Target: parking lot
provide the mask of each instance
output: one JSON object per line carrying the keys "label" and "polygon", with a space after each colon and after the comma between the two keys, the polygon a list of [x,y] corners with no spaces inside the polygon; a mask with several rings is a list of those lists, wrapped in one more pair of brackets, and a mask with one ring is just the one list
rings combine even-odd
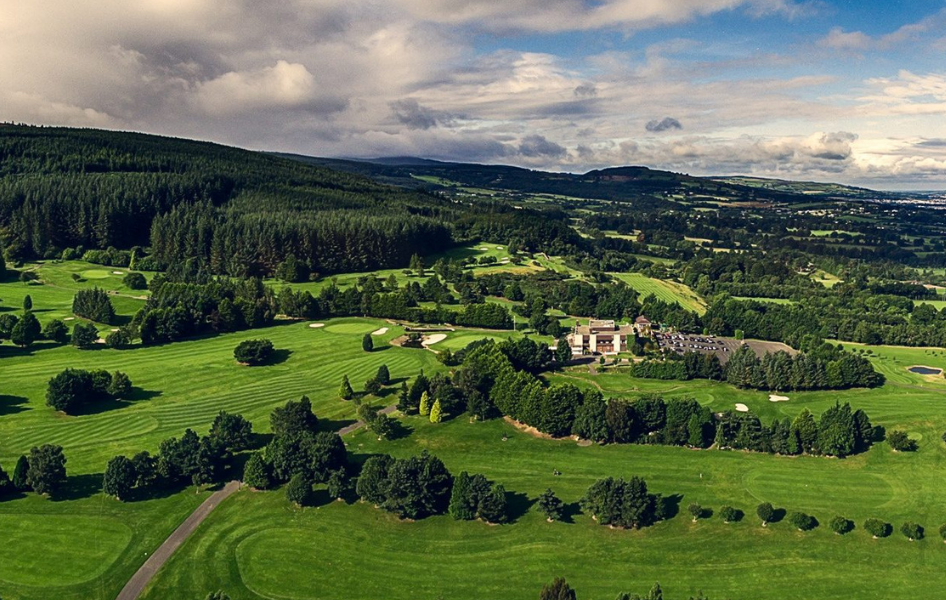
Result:
{"label": "parking lot", "polygon": [[728,361],[729,357],[744,344],[749,345],[760,357],[769,352],[785,351],[791,354],[796,354],[795,350],[784,344],[773,342],[765,342],[753,340],[742,341],[733,338],[707,335],[676,333],[655,333],[654,336],[658,345],[662,349],[667,349],[682,354],[686,352],[696,352],[704,354],[715,354],[723,365]]}

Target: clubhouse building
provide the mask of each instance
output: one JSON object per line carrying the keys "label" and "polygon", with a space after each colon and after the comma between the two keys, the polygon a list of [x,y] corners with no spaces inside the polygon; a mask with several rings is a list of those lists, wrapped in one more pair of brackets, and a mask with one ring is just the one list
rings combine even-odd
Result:
{"label": "clubhouse building", "polygon": [[618,325],[612,320],[590,320],[588,326],[576,325],[568,338],[573,357],[588,354],[599,354],[610,355],[628,351],[628,345],[635,340],[635,327],[630,325]]}

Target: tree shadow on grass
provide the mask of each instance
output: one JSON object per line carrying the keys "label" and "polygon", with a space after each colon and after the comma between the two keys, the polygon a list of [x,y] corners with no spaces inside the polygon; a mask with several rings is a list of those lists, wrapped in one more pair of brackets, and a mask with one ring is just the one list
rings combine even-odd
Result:
{"label": "tree shadow on grass", "polygon": [[673,494],[669,496],[664,496],[659,499],[660,505],[660,512],[665,520],[671,519],[678,515],[680,511],[680,504],[683,498],[682,494]]}
{"label": "tree shadow on grass", "polygon": [[318,422],[318,428],[319,432],[329,432],[334,433],[357,422],[355,419],[336,419],[320,418]]}
{"label": "tree shadow on grass", "polygon": [[786,518],[787,513],[786,509],[782,508],[777,508],[773,510],[772,516],[767,523],[778,523],[782,521]]}
{"label": "tree shadow on grass", "polygon": [[537,501],[537,499],[531,499],[526,493],[506,491],[507,513],[509,525],[517,522],[519,518],[523,517]]}
{"label": "tree shadow on grass", "polygon": [[161,396],[162,392],[154,390],[144,390],[140,388],[133,387],[128,397],[124,399],[120,399],[109,397],[92,401],[89,403],[79,407],[69,414],[76,416],[88,416],[117,410],[131,406],[138,402],[152,399]]}
{"label": "tree shadow on grass", "polygon": [[405,424],[402,420],[391,418],[391,432],[387,439],[390,441],[398,440],[406,438],[412,434],[414,430],[412,426]]}
{"label": "tree shadow on grass", "polygon": [[68,501],[88,498],[100,492],[102,488],[103,473],[96,473],[94,474],[87,474],[68,476],[66,481],[62,486],[51,498],[54,501]]}
{"label": "tree shadow on grass", "polygon": [[26,406],[28,403],[28,399],[24,397],[0,394],[0,416],[14,414],[28,410]]}
{"label": "tree shadow on grass", "polygon": [[575,524],[575,517],[583,513],[579,502],[575,502],[567,503],[563,504],[562,509],[561,516],[559,520],[560,522],[568,524]]}
{"label": "tree shadow on grass", "polygon": [[388,386],[398,386],[398,390],[401,383],[407,382],[411,378],[407,377],[399,377],[395,378],[390,378]]}
{"label": "tree shadow on grass", "polygon": [[260,366],[269,366],[281,364],[287,361],[294,351],[287,349],[276,349],[271,354],[264,362],[260,363]]}

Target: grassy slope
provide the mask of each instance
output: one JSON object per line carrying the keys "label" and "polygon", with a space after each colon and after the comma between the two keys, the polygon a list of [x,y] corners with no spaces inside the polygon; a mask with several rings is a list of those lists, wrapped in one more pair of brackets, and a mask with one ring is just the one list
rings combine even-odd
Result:
{"label": "grassy slope", "polygon": [[685,308],[703,314],[706,310],[706,306],[702,299],[687,286],[679,283],[669,281],[653,279],[637,273],[611,273],[615,278],[626,283],[640,293],[642,298],[648,295],[652,294],[661,300],[671,303],[676,303]]}
{"label": "grassy slope", "polygon": [[[153,599],[223,588],[235,598],[341,598],[383,596],[387,598],[532,598],[542,583],[562,574],[579,589],[582,598],[608,599],[622,590],[644,591],[657,579],[674,598],[704,590],[712,598],[777,598],[790,586],[799,597],[827,599],[858,597],[933,597],[946,582],[941,566],[944,549],[935,531],[946,515],[939,501],[946,488],[940,476],[946,457],[940,435],[942,428],[942,386],[906,372],[900,363],[946,366],[946,352],[920,349],[875,348],[874,362],[892,381],[882,389],[790,394],[788,403],[770,403],[765,394],[704,381],[664,382],[633,379],[617,371],[593,377],[581,368],[552,378],[605,389],[610,394],[636,394],[658,390],[668,396],[692,395],[719,411],[743,402],[765,419],[796,415],[805,406],[818,414],[838,400],[866,409],[876,423],[904,428],[921,441],[919,453],[897,455],[881,442],[868,453],[843,460],[639,446],[579,447],[571,441],[540,440],[517,431],[501,421],[471,424],[464,418],[433,426],[417,416],[405,419],[413,435],[393,442],[379,442],[365,431],[349,436],[349,448],[360,454],[381,451],[406,456],[427,449],[441,457],[452,471],[483,472],[515,494],[516,523],[499,527],[455,522],[446,516],[406,524],[366,505],[335,503],[300,510],[290,508],[281,492],[241,494],[215,514],[160,575],[145,597]],[[642,532],[615,531],[594,524],[587,515],[575,515],[572,523],[549,524],[528,505],[548,486],[568,503],[576,502],[593,479],[610,475],[643,475],[657,493],[678,494],[681,511],[692,501],[716,510],[728,503],[747,512],[745,521],[728,525],[715,518],[694,525],[684,514]],[[762,501],[815,515],[822,524],[810,534],[795,532],[784,521],[761,529],[754,518],[754,507]],[[896,531],[890,539],[873,540],[860,528],[865,518],[877,516],[895,525],[914,519],[926,526],[929,539],[911,544]],[[856,531],[842,537],[832,534],[826,524],[837,513],[855,521]]]}

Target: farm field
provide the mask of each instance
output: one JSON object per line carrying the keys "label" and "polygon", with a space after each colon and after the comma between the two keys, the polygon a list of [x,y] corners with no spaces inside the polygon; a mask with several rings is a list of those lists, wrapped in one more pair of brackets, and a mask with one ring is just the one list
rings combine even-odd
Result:
{"label": "farm field", "polygon": [[[578,370],[556,377],[604,387],[610,394],[662,391],[667,395],[693,395],[719,411],[743,401],[764,417],[793,416],[806,405],[818,414],[839,399],[865,409],[879,424],[906,426],[921,443],[917,454],[895,454],[882,442],[866,453],[841,460],[813,457],[789,458],[742,452],[699,451],[655,446],[577,446],[573,441],[537,439],[499,420],[471,424],[463,417],[434,426],[418,416],[403,419],[413,434],[400,440],[379,442],[364,430],[348,436],[349,447],[361,457],[378,451],[406,457],[426,449],[441,457],[452,472],[478,472],[504,484],[515,506],[514,523],[491,527],[478,522],[457,522],[446,516],[405,523],[365,504],[332,503],[304,509],[291,509],[281,492],[242,492],[214,514],[160,574],[144,597],[151,599],[198,594],[211,589],[225,589],[234,598],[342,598],[382,596],[389,598],[444,597],[472,600],[485,597],[532,598],[551,571],[566,577],[585,599],[610,599],[620,591],[643,592],[659,579],[669,597],[685,597],[701,590],[711,598],[760,598],[791,587],[799,597],[819,599],[906,596],[929,597],[946,582],[941,566],[946,550],[934,531],[946,518],[946,509],[932,499],[946,491],[940,478],[927,476],[942,469],[946,455],[939,437],[944,422],[938,418],[943,395],[934,390],[889,387],[865,392],[792,394],[789,403],[770,403],[762,392],[740,392],[726,385],[706,382],[648,382],[617,373],[595,377]],[[652,490],[674,497],[682,511],[691,501],[716,510],[726,503],[747,512],[743,521],[725,525],[717,516],[694,524],[683,514],[643,531],[619,531],[596,525],[587,515],[573,514],[569,522],[549,524],[530,504],[549,486],[567,503],[574,503],[599,476],[644,476]],[[754,507],[765,500],[780,508],[810,512],[822,523],[813,532],[799,533],[782,521],[761,529],[755,519]],[[896,525],[911,518],[926,526],[928,539],[912,544],[896,532],[888,539],[874,540],[860,528],[865,518],[876,516]],[[855,521],[856,529],[843,537],[832,534],[826,524],[837,513]],[[436,555],[439,571],[423,567]]]}
{"label": "farm field", "polygon": [[655,279],[636,273],[610,273],[613,277],[627,284],[639,292],[642,298],[648,295],[652,294],[659,299],[671,303],[676,303],[685,308],[701,314],[705,313],[706,307],[705,303],[688,286],[675,282]]}

